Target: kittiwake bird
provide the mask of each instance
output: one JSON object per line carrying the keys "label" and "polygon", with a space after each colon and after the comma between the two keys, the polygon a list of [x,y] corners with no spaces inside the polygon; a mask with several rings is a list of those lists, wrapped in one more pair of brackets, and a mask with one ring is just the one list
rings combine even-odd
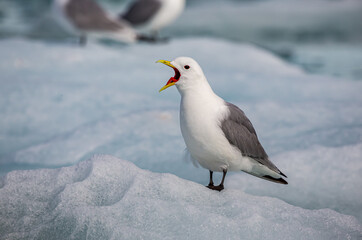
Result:
{"label": "kittiwake bird", "polygon": [[[160,92],[169,87],[175,85],[181,95],[180,114],[180,125],[182,134],[187,148],[193,160],[195,160],[204,168],[210,170],[210,181],[207,187],[211,189],[221,191],[224,187],[224,183],[225,177],[228,171],[242,171],[263,179],[282,184],[288,184],[282,177],[286,177],[269,159],[267,154],[259,141],[253,125],[241,109],[231,103],[227,102],[215,94],[209,84],[201,68],[197,62],[191,58],[187,57],[179,57],[172,61],[161,60],[157,61],[173,68],[175,75],[171,77],[165,86],[160,89]],[[223,176],[220,185],[215,186],[213,182],[213,172],[223,172]]]}
{"label": "kittiwake bird", "polygon": [[90,34],[99,37],[105,37],[128,43],[132,43],[136,41],[138,36],[132,27],[124,21],[118,21],[115,17],[113,18],[106,12],[93,0],[54,0],[51,9],[53,17],[61,27],[69,33],[80,37],[80,43],[84,44],[86,40],[86,35]]}
{"label": "kittiwake bird", "polygon": [[[147,32],[151,34],[155,41],[157,40],[158,34],[161,29],[169,25],[178,18],[184,9],[185,5],[185,0],[135,0],[130,6],[124,13],[120,14],[119,19],[124,20],[130,23],[133,27],[137,28],[142,32]],[[148,36],[148,41],[150,38]]]}

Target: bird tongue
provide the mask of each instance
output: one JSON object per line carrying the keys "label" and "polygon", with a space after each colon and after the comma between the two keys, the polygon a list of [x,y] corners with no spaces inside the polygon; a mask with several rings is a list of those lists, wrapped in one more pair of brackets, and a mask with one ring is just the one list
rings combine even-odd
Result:
{"label": "bird tongue", "polygon": [[172,83],[173,83],[177,82],[180,78],[181,74],[180,76],[180,73],[177,68],[173,67],[173,69],[175,73],[176,74],[172,77],[171,77],[167,83],[167,84]]}
{"label": "bird tongue", "polygon": [[171,77],[168,81],[166,85],[170,84],[171,83],[177,82],[179,80],[174,78],[175,77]]}
{"label": "bird tongue", "polygon": [[173,68],[175,72],[175,76],[171,77],[166,84],[166,86],[172,83],[176,83],[180,78],[180,76],[181,76],[179,71],[177,70],[179,69],[177,69],[173,67]]}

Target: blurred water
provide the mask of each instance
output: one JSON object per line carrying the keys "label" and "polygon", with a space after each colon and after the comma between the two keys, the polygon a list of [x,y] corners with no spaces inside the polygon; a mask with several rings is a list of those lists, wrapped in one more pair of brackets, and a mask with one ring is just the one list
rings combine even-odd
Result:
{"label": "blurred water", "polygon": [[[361,58],[362,52],[362,2],[358,0],[343,0],[339,1],[325,0],[264,0],[223,1],[211,0],[189,0],[187,4],[186,11],[177,22],[163,31],[163,35],[178,38],[201,36],[221,38],[239,42],[249,42],[258,45],[271,51],[288,61],[301,66],[305,70],[312,73],[334,75],[354,79],[362,79],[362,62]],[[0,5],[0,37],[4,38],[17,35],[36,38],[56,40],[66,35],[51,20],[48,11],[51,0],[37,0],[24,2],[20,0],[1,0]],[[102,6],[115,15],[122,12],[132,0],[99,0]],[[309,54],[312,47],[313,55]]]}

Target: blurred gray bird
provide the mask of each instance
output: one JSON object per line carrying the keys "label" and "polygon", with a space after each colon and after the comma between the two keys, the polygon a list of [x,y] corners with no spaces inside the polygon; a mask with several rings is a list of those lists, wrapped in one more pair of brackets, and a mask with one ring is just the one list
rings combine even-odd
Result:
{"label": "blurred gray bird", "polygon": [[126,22],[117,20],[117,19],[110,16],[95,2],[91,0],[54,0],[52,6],[52,15],[61,27],[63,27],[68,33],[76,35],[80,37],[80,43],[84,44],[86,40],[86,35],[90,34],[97,37],[102,37],[114,39],[122,42],[131,43],[137,41],[137,34]]}
{"label": "blurred gray bird", "polygon": [[[210,181],[207,187],[213,190],[220,191],[225,188],[223,184],[227,171],[242,171],[266,180],[282,184],[288,184],[282,177],[286,177],[271,161],[259,141],[253,125],[241,109],[234,105],[225,101],[214,93],[209,84],[201,68],[197,62],[191,58],[185,57],[179,57],[173,61],[159,60],[158,62],[162,63],[174,69],[175,76],[170,78],[166,85],[159,90],[161,91],[171,86],[175,85],[181,95],[180,116],[180,125],[182,134],[189,153],[194,161],[196,160],[200,165],[210,171]],[[223,172],[223,177],[221,182],[218,186],[214,186],[213,179],[213,171],[219,172]]]}
{"label": "blurred gray bird", "polygon": [[119,16],[119,20],[121,21],[125,20],[140,31],[150,33],[152,37],[156,40],[161,29],[169,25],[180,16],[184,9],[185,5],[185,0],[135,0],[130,6],[127,11],[123,13]]}

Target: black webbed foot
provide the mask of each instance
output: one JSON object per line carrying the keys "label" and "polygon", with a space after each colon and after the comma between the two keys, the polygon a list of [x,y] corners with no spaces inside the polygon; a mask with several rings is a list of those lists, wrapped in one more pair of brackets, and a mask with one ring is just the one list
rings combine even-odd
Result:
{"label": "black webbed foot", "polygon": [[209,185],[207,187],[212,190],[221,191],[224,189],[224,186],[220,184],[220,185],[217,186]]}
{"label": "black webbed foot", "polygon": [[228,170],[223,170],[223,177],[221,182],[220,185],[216,186],[215,187],[212,178],[213,180],[213,171],[209,170],[210,174],[210,181],[208,185],[207,187],[206,185],[207,188],[218,191],[222,191],[224,189],[224,185],[223,185],[227,171]]}
{"label": "black webbed foot", "polygon": [[78,44],[83,47],[86,46],[87,42],[87,37],[85,35],[81,35],[79,38]]}
{"label": "black webbed foot", "polygon": [[169,40],[169,38],[167,37],[149,36],[140,34],[140,35],[137,36],[137,40],[139,41],[151,43],[167,43]]}

